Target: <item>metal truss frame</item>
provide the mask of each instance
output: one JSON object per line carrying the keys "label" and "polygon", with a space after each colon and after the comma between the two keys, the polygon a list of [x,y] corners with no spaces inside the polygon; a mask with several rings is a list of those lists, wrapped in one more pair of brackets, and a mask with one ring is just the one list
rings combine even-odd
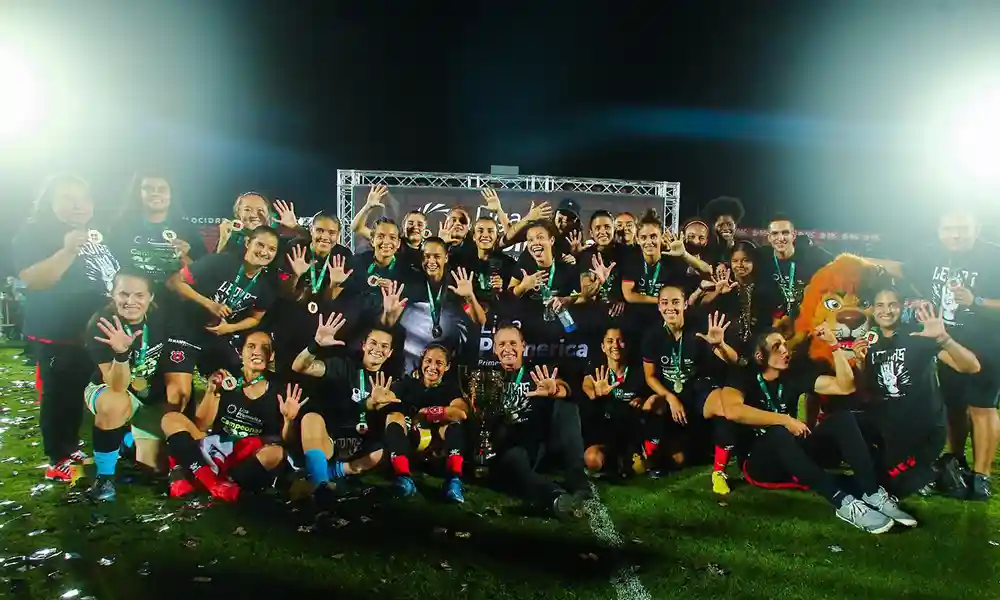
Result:
{"label": "metal truss frame", "polygon": [[675,232],[679,229],[680,207],[680,182],[633,181],[524,175],[505,175],[391,171],[337,170],[337,209],[347,235],[345,242],[353,251],[355,247],[354,235],[348,231],[355,216],[355,202],[354,192],[355,188],[383,184],[393,187],[464,189],[477,190],[487,186],[499,190],[547,193],[578,193],[629,196],[655,196],[663,198],[663,219]]}

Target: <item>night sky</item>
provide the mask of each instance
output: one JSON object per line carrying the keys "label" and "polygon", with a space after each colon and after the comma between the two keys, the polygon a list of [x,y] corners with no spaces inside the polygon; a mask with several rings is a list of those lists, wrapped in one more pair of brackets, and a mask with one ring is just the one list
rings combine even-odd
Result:
{"label": "night sky", "polygon": [[683,215],[687,216],[715,195],[737,195],[748,205],[748,224],[757,225],[773,210],[789,212],[802,226],[871,231],[883,214],[930,212],[941,201],[968,196],[970,190],[929,186],[914,143],[900,135],[921,121],[922,102],[962,70],[997,64],[997,2],[924,0],[573,2],[571,11],[557,11],[555,2],[276,2],[175,0],[168,2],[6,2],[0,10],[0,41],[23,48],[44,71],[53,107],[52,134],[6,144],[0,155],[0,186],[8,215],[22,214],[44,175],[56,171],[76,171],[93,181],[101,201],[116,202],[135,168],[165,169],[190,214],[222,215],[238,192],[253,189],[298,202],[302,213],[333,205],[336,168],[485,172],[493,164],[518,165],[524,174],[681,181]]}

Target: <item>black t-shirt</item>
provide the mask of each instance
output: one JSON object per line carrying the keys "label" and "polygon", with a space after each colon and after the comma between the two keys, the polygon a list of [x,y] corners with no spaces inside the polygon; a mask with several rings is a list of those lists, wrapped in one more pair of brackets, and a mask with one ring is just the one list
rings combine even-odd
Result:
{"label": "black t-shirt", "polygon": [[418,377],[405,377],[393,388],[396,395],[406,407],[415,411],[430,407],[448,407],[453,400],[464,396],[457,383],[453,381],[445,380],[438,385],[429,388],[424,386],[423,382]]}
{"label": "black t-shirt", "polygon": [[204,241],[198,228],[189,221],[182,219],[168,219],[162,222],[154,223],[138,219],[120,222],[112,228],[108,241],[108,245],[121,264],[143,271],[150,275],[158,291],[162,289],[163,285],[168,277],[182,268],[183,264],[170,242],[164,236],[164,232],[171,231],[177,239],[187,242],[190,246],[188,257],[192,261],[196,261],[206,254]]}
{"label": "black t-shirt", "polygon": [[942,405],[937,401],[935,388],[936,366],[935,358],[941,348],[934,339],[911,336],[901,331],[890,337],[881,334],[876,343],[869,347],[864,372],[866,388],[874,393],[876,402],[875,409],[876,413],[915,418],[917,413],[939,412]]}
{"label": "black t-shirt", "polygon": [[[250,315],[251,311],[268,311],[277,296],[277,279],[269,269],[260,270],[255,277],[246,277],[243,273],[243,257],[238,255],[224,253],[208,255],[184,268],[182,272],[187,283],[201,295],[216,302],[230,306],[232,313],[227,322],[236,323]],[[191,303],[189,309],[192,322],[212,322],[215,318],[200,306]]]}
{"label": "black t-shirt", "polygon": [[501,369],[504,381],[501,402],[504,422],[509,425],[522,427],[536,424],[542,416],[547,414],[552,402],[564,400],[547,397],[532,397],[527,395],[535,386],[530,376],[535,366],[524,362],[519,370],[509,372]]}
{"label": "black t-shirt", "polygon": [[474,269],[474,288],[478,299],[488,302],[496,300],[498,295],[493,289],[490,281],[493,275],[499,275],[502,281],[501,295],[508,289],[511,276],[520,276],[520,271],[515,270],[516,261],[508,255],[498,251],[489,252],[487,259],[477,259]]}
{"label": "black t-shirt", "polygon": [[267,388],[263,395],[255,399],[248,398],[242,385],[231,391],[221,390],[218,411],[211,432],[232,439],[239,439],[249,437],[260,437],[280,440],[284,422],[277,397],[280,387],[275,381],[269,380]]}
{"label": "black t-shirt", "polygon": [[[78,256],[55,284],[44,290],[25,289],[24,334],[32,340],[78,343],[92,315],[106,303],[120,264],[106,245],[89,242],[78,251]],[[27,222],[13,240],[12,260],[16,274],[52,256],[64,245],[64,237],[72,229],[63,223],[43,223]]]}
{"label": "black t-shirt", "polygon": [[824,374],[822,367],[808,363],[804,363],[782,373],[774,381],[764,381],[759,367],[754,364],[731,368],[727,377],[726,386],[739,390],[743,393],[745,404],[759,409],[793,416],[797,415],[799,398],[802,394],[814,392],[817,378]]}
{"label": "black t-shirt", "polygon": [[661,288],[666,284],[679,285],[686,285],[687,265],[683,260],[672,256],[662,255],[657,264],[649,265],[641,255],[633,255],[622,261],[626,264],[619,263],[617,268],[621,269],[621,281],[634,283],[633,292],[652,297],[657,297]]}
{"label": "black t-shirt", "polygon": [[[167,358],[164,350],[168,342],[167,326],[162,314],[154,310],[149,313],[144,323],[130,325],[122,321],[122,325],[129,331],[140,334],[135,337],[129,353],[129,364],[133,379],[142,378],[148,383],[144,389],[137,390],[133,387],[131,391],[145,403],[155,403],[163,400],[165,395],[161,366],[162,362]],[[95,337],[106,337],[97,326],[98,319],[103,316],[113,323],[114,310],[103,310],[95,316],[89,324],[85,339],[85,343],[88,354],[95,365],[110,363],[114,360],[114,352],[109,345],[96,341]],[[106,383],[99,367],[97,367],[90,381],[97,384]],[[145,356],[142,351],[143,345],[143,330],[145,334]]]}
{"label": "black t-shirt", "polygon": [[[349,270],[354,270],[344,284],[341,294],[363,302],[367,305],[376,306],[381,311],[381,290],[376,282],[380,279],[387,279],[399,282],[404,282],[412,275],[413,271],[409,265],[405,264],[395,255],[386,266],[375,263],[373,251],[369,250],[354,255],[349,262]],[[408,297],[410,290],[404,289],[403,297]]]}
{"label": "black t-shirt", "polygon": [[[595,401],[610,404],[628,404],[637,399],[646,399],[650,393],[645,381],[642,365],[630,365],[625,367],[623,377],[618,387],[612,389],[610,395],[596,398]],[[594,377],[595,372],[598,368],[607,366],[606,362],[594,363],[587,373]],[[608,377],[608,383],[612,384],[619,379],[617,375],[609,370]]]}
{"label": "black t-shirt", "polygon": [[988,318],[990,313],[973,305],[966,307],[957,305],[948,283],[953,281],[970,290],[974,296],[990,299],[1000,298],[1000,246],[980,240],[967,253],[950,253],[939,247],[917,252],[915,259],[904,261],[904,276],[911,283],[932,303],[941,314],[947,326],[962,328],[967,325],[996,326],[997,320]]}
{"label": "black t-shirt", "polygon": [[[449,271],[440,283],[429,282],[424,273],[413,273],[404,285],[408,302],[399,323],[406,336],[403,348],[405,355],[405,371],[410,372],[418,367],[424,348],[431,343],[442,344],[454,356],[468,361],[474,353],[474,346],[478,344],[477,329],[464,312],[464,300],[447,288],[455,283]],[[434,311],[430,310],[433,298]],[[436,325],[441,331],[435,330]]]}
{"label": "black t-shirt", "polygon": [[[338,256],[345,259],[345,265],[349,264],[352,254],[348,248],[339,244],[334,246],[328,256],[324,258],[320,258],[311,250],[309,241],[300,240],[289,245],[287,254],[291,256],[293,251],[304,248],[306,252],[305,257],[307,263],[314,262],[310,269],[296,280],[295,297],[307,302],[320,295],[322,291],[327,289],[330,285],[328,272],[330,260]],[[284,281],[295,276],[286,256],[278,255],[276,262],[280,280]]]}
{"label": "black t-shirt", "polygon": [[478,249],[470,233],[460,243],[450,244],[448,250],[448,259],[449,267],[453,269],[461,267],[471,270],[475,269],[478,262]]}
{"label": "black t-shirt", "polygon": [[372,378],[378,373],[364,370],[361,363],[352,359],[335,356],[322,359],[326,369],[323,379],[324,398],[314,406],[310,403],[307,407],[307,411],[321,414],[327,422],[328,429],[338,426],[353,425],[359,422],[366,410],[366,402],[372,391]]}
{"label": "black t-shirt", "polygon": [[[573,265],[556,260],[548,267],[540,267],[533,260],[523,269],[530,275],[539,272],[549,273],[548,283],[549,297],[565,297],[579,291],[579,277],[577,268]],[[528,310],[541,311],[545,289],[541,288],[530,290],[520,296]],[[515,277],[520,281],[523,277],[523,273],[516,273]]]}
{"label": "black t-shirt", "polygon": [[[772,249],[766,248],[759,253],[759,258],[754,265],[755,286],[753,303],[758,323],[769,326],[776,317],[787,314],[793,319],[797,317],[803,297],[804,289],[816,272],[832,259],[825,251],[797,240],[795,252],[790,259],[777,259]],[[790,298],[786,298],[786,291],[791,285]]]}
{"label": "black t-shirt", "polygon": [[656,365],[658,371],[657,378],[669,390],[679,396],[689,393],[696,381],[707,378],[718,378],[724,371],[725,363],[715,355],[712,347],[695,334],[707,330],[701,324],[702,319],[688,317],[680,339],[675,339],[668,329],[662,325],[649,329],[643,339],[641,347],[643,362]]}

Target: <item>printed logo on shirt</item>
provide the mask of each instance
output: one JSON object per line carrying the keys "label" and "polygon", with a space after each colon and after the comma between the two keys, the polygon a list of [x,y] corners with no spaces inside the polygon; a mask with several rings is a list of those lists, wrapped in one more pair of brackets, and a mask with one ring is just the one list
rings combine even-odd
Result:
{"label": "printed logo on shirt", "polygon": [[215,292],[213,296],[213,301],[224,305],[232,293],[235,304],[232,308],[233,313],[237,313],[250,307],[252,307],[259,297],[252,293],[247,294],[245,289],[239,286],[235,286],[233,282],[229,281],[224,281]]}
{"label": "printed logo on shirt", "polygon": [[179,350],[175,350],[171,352],[169,357],[172,362],[177,363],[182,363],[185,359],[185,353]]}
{"label": "printed logo on shirt", "polygon": [[891,398],[903,397],[905,389],[909,387],[911,378],[909,373],[905,366],[906,348],[899,348],[891,351],[876,351],[873,355],[873,365],[878,365],[876,381],[878,386],[885,392],[885,396]]}
{"label": "printed logo on shirt", "polygon": [[88,242],[81,247],[78,253],[84,260],[85,275],[88,279],[96,284],[103,285],[104,290],[109,294],[113,288],[114,280],[120,266],[117,260],[105,245],[92,242]]}
{"label": "printed logo on shirt", "polygon": [[532,410],[530,399],[527,394],[530,390],[531,384],[526,382],[517,383],[513,382],[508,382],[504,384],[503,401],[503,406],[508,422],[516,424],[526,421],[529,417]]}
{"label": "printed logo on shirt", "polygon": [[947,325],[955,325],[960,312],[970,312],[968,308],[964,308],[958,305],[951,287],[956,284],[973,291],[978,277],[978,272],[952,268],[945,266],[935,267],[932,279],[932,303],[941,310],[942,318]]}

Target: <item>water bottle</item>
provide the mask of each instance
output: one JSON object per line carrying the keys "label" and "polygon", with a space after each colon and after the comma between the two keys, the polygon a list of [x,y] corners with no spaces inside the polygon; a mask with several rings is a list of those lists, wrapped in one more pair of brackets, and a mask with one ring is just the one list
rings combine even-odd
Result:
{"label": "water bottle", "polygon": [[576,328],[575,323],[569,311],[566,307],[562,307],[557,314],[558,318],[566,333],[572,333]]}

